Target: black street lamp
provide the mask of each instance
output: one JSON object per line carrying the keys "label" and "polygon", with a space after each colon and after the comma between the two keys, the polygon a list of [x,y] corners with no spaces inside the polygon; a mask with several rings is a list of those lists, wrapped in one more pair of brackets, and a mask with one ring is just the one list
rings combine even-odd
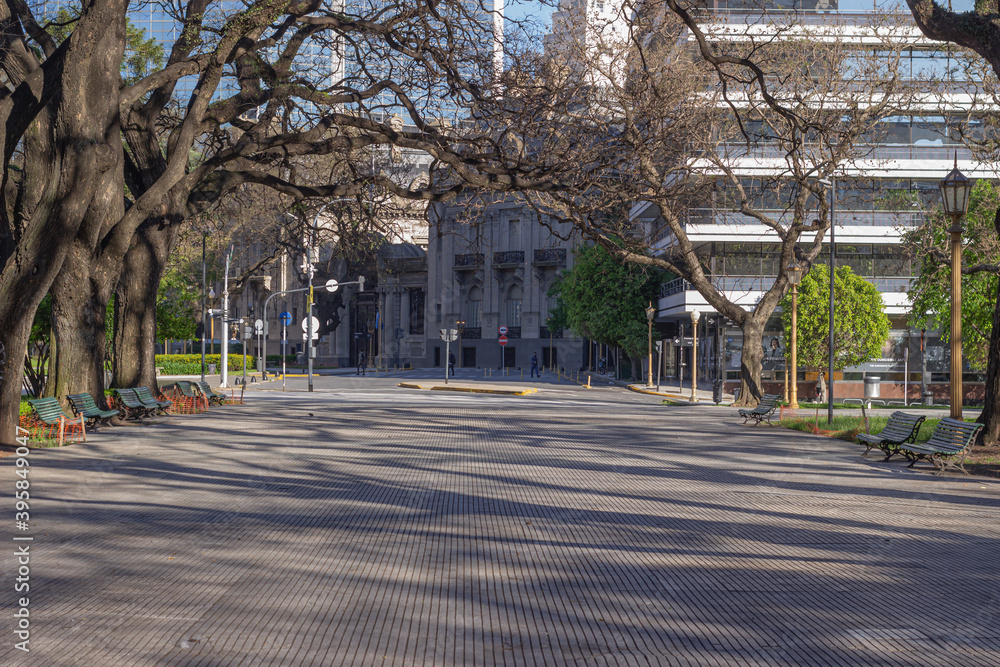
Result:
{"label": "black street lamp", "polygon": [[944,214],[951,218],[952,224],[947,230],[951,236],[951,288],[952,292],[950,342],[951,354],[950,373],[951,381],[950,386],[951,418],[962,420],[963,379],[962,373],[961,273],[962,231],[961,218],[966,214],[973,183],[958,170],[956,152],[954,168],[939,184]]}

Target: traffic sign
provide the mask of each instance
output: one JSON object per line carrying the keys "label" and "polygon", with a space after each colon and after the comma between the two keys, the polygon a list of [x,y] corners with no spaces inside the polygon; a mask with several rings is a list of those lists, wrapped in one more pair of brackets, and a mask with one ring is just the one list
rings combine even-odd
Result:
{"label": "traffic sign", "polygon": [[286,311],[279,314],[279,320],[282,325],[287,326],[292,323],[292,314]]}
{"label": "traffic sign", "polygon": [[264,325],[263,321],[261,319],[257,319],[254,324],[254,327],[257,333],[261,333],[263,331]]}
{"label": "traffic sign", "polygon": [[508,342],[508,338],[505,336],[500,336],[499,339],[499,343],[501,346],[505,346]]}
{"label": "traffic sign", "polygon": [[[314,331],[312,337],[313,340],[317,340],[319,337],[318,332]],[[307,340],[308,338],[308,333],[304,332],[303,333],[303,340]]]}
{"label": "traffic sign", "polygon": [[331,279],[326,282],[325,286],[327,291],[332,293],[336,291],[339,287],[339,282],[335,279]]}
{"label": "traffic sign", "polygon": [[458,333],[456,329],[440,329],[440,340],[448,342],[453,342],[457,340]]}
{"label": "traffic sign", "polygon": [[499,328],[499,333],[501,336],[505,336],[508,332],[508,327],[502,324]]}
{"label": "traffic sign", "polygon": [[[314,332],[318,331],[319,325],[320,324],[318,318],[314,316],[311,317],[312,323],[312,331]],[[303,331],[308,331],[309,325],[309,318],[303,318],[301,323],[301,327]]]}
{"label": "traffic sign", "polygon": [[249,326],[245,326],[244,329],[244,339],[250,339],[253,333],[253,329]]}

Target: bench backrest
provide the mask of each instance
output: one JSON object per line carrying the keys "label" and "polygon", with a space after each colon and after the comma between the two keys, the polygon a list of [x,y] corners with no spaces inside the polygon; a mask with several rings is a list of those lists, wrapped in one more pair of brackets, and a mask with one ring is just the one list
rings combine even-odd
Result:
{"label": "bench backrest", "polygon": [[154,396],[148,387],[143,386],[134,388],[137,398],[144,403],[150,403],[159,404],[158,400]]}
{"label": "bench backrest", "polygon": [[951,452],[959,452],[971,445],[979,431],[985,425],[978,423],[961,421],[950,418],[944,418],[936,425],[930,439],[922,445],[944,453]]}
{"label": "bench backrest", "polygon": [[140,408],[145,407],[143,403],[139,399],[134,388],[120,388],[115,390],[122,401],[127,407],[134,408]]}
{"label": "bench backrest", "polygon": [[197,381],[195,384],[200,388],[203,393],[210,396],[216,394],[211,388],[207,381],[205,382],[201,381]]}
{"label": "bench backrest", "polygon": [[888,439],[897,440],[907,440],[915,436],[920,426],[925,420],[924,416],[898,411],[896,411],[890,415],[886,427],[878,434]]}
{"label": "bench backrest", "polygon": [[82,393],[80,394],[76,394],[68,395],[68,398],[75,412],[81,413],[82,412],[95,411],[99,409],[92,395],[88,393]]}
{"label": "bench backrest", "polygon": [[769,410],[774,408],[777,402],[782,396],[775,394],[773,395],[765,394],[756,407],[757,410]]}
{"label": "bench backrest", "polygon": [[47,424],[55,424],[59,423],[61,418],[66,418],[57,399],[53,397],[44,398],[31,399],[27,400],[40,420]]}
{"label": "bench backrest", "polygon": [[176,385],[180,390],[183,395],[187,397],[197,397],[197,391],[193,385],[193,383],[189,381],[177,380]]}

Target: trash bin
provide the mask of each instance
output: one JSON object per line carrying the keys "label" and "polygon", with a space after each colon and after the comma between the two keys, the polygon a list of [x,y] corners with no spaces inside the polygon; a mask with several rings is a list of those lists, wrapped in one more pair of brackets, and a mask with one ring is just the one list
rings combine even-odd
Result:
{"label": "trash bin", "polygon": [[723,382],[720,378],[713,381],[713,399],[714,403],[719,404],[723,401]]}
{"label": "trash bin", "polygon": [[866,406],[870,408],[872,399],[880,399],[880,376],[866,376],[864,379],[864,397]]}
{"label": "trash bin", "polygon": [[738,387],[734,388],[734,401],[738,400],[740,395],[741,387]]}
{"label": "trash bin", "polygon": [[208,364],[208,374],[212,375],[216,374],[217,370],[217,365],[213,363],[209,363],[211,364]]}
{"label": "trash bin", "polygon": [[934,401],[933,392],[929,391],[924,391],[922,396],[923,400],[923,404],[926,406],[934,406]]}

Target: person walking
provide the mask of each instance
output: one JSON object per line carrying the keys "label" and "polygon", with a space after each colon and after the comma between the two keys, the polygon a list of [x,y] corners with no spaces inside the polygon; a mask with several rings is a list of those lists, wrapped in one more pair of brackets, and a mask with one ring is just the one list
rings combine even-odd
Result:
{"label": "person walking", "polygon": [[448,358],[449,372],[451,376],[455,376],[455,368],[456,358],[454,354],[450,352]]}
{"label": "person walking", "polygon": [[365,353],[361,351],[358,357],[358,364],[357,371],[356,375],[366,375],[366,361],[367,361]]}
{"label": "person walking", "polygon": [[531,377],[533,378],[537,375],[538,378],[540,378],[540,371],[538,365],[538,360],[537,353],[533,353],[530,360],[531,364]]}

